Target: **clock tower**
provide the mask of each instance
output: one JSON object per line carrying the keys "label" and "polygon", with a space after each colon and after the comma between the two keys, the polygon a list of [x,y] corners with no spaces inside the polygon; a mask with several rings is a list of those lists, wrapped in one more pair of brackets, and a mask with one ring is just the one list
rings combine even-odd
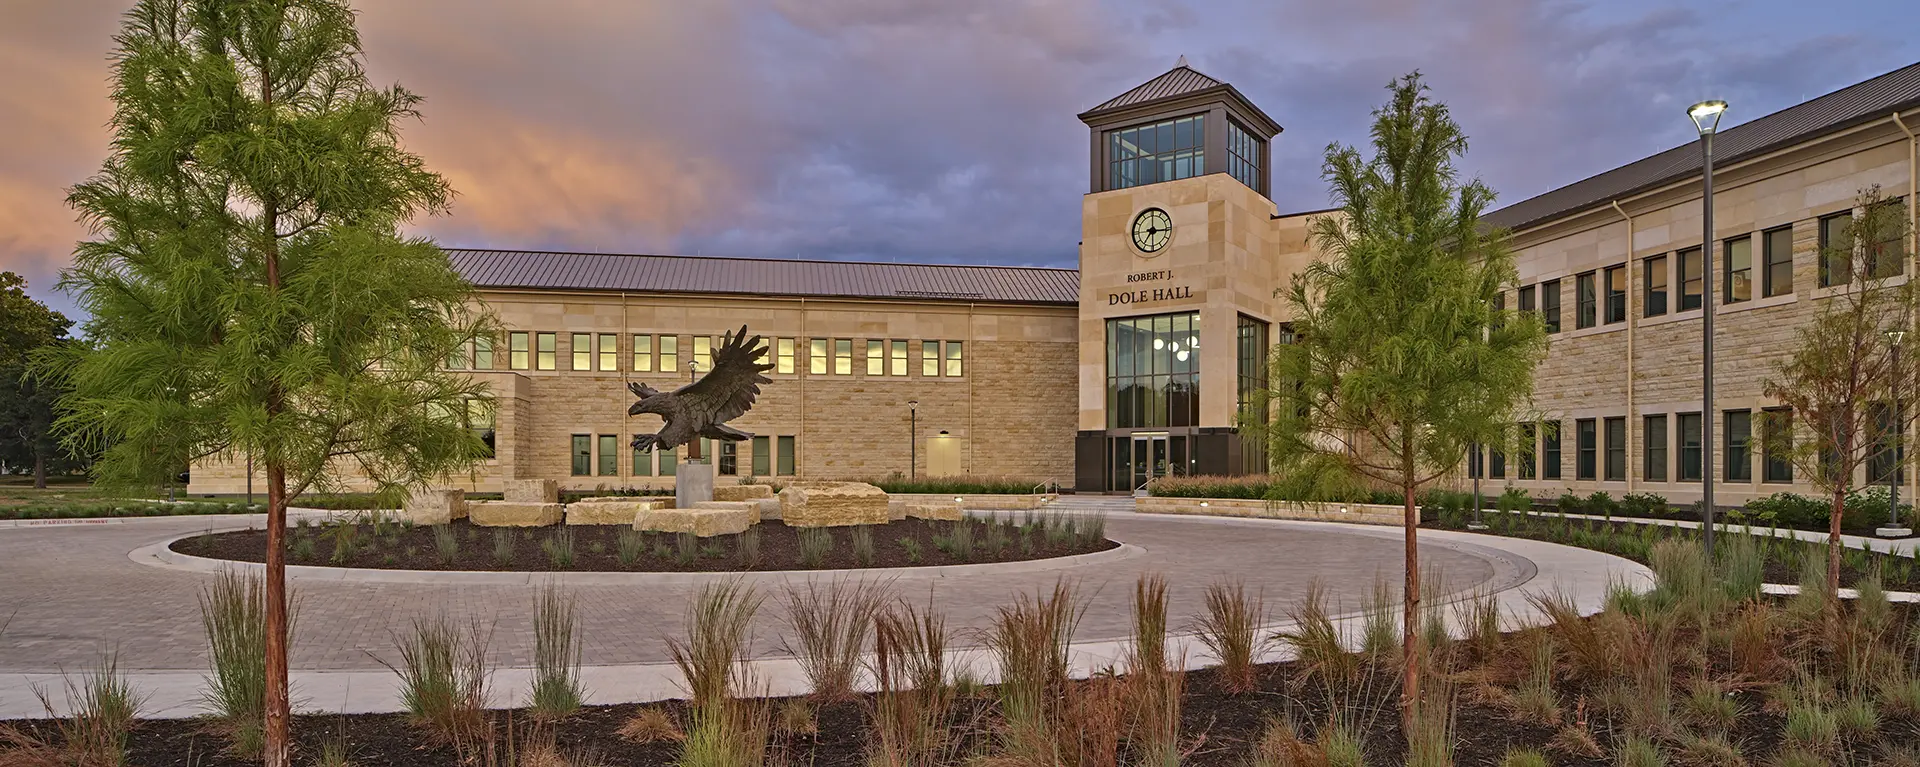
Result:
{"label": "clock tower", "polygon": [[1250,392],[1265,387],[1267,348],[1282,337],[1284,319],[1276,292],[1307,257],[1305,216],[1278,217],[1268,196],[1269,143],[1283,128],[1231,85],[1195,70],[1182,57],[1174,68],[1079,115],[1089,129],[1089,190],[1083,199],[1079,323],[1079,403],[1075,485],[1081,492],[1127,492],[1154,478],[1168,475],[1265,473],[1264,449],[1254,441],[1240,438],[1239,415]]}

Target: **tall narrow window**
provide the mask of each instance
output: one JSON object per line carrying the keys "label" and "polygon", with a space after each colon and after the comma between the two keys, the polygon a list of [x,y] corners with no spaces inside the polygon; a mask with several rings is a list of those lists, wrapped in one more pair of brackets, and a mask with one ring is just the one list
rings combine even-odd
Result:
{"label": "tall narrow window", "polygon": [[1699,481],[1702,476],[1702,422],[1700,413],[1683,413],[1678,415],[1678,436],[1680,448],[1679,472],[1679,481]]}
{"label": "tall narrow window", "polygon": [[885,375],[885,341],[870,339],[865,341],[866,349],[866,375],[877,377]]}
{"label": "tall narrow window", "polygon": [[692,363],[701,374],[712,370],[712,356],[713,340],[711,336],[694,336],[692,340]]}
{"label": "tall narrow window", "polygon": [[1818,265],[1819,287],[1826,287],[1845,284],[1851,281],[1853,256],[1852,239],[1847,232],[1853,216],[1850,211],[1823,217],[1818,220],[1819,248]]}
{"label": "tall narrow window", "polygon": [[1745,409],[1724,411],[1724,439],[1725,479],[1729,482],[1750,482],[1752,478],[1752,466],[1750,445],[1751,429],[1751,412]]}
{"label": "tall narrow window", "polygon": [[677,476],[678,450],[658,451],[658,476],[669,477]]}
{"label": "tall narrow window", "polygon": [[592,371],[592,360],[591,335],[582,333],[570,334],[570,341],[571,359],[570,370],[581,371]]}
{"label": "tall narrow window", "polygon": [[1535,452],[1537,440],[1537,428],[1535,424],[1528,423],[1519,426],[1519,450],[1515,453],[1516,473],[1518,478],[1524,480],[1534,479],[1536,475],[1537,457]]}
{"label": "tall narrow window", "polygon": [[1577,419],[1576,424],[1576,480],[1592,480],[1596,478],[1597,460],[1597,430],[1596,419]]}
{"label": "tall narrow window", "polygon": [[571,475],[576,476],[590,476],[592,465],[591,446],[591,436],[584,434],[571,435]]}
{"label": "tall narrow window", "polygon": [[1643,261],[1645,294],[1643,301],[1643,317],[1653,317],[1665,315],[1668,310],[1668,259],[1663,255],[1648,258]]}
{"label": "tall narrow window", "polygon": [[633,372],[651,372],[653,368],[653,336],[646,334],[638,334],[633,336]]}
{"label": "tall narrow window", "polygon": [[1723,303],[1730,304],[1752,300],[1752,282],[1753,264],[1751,235],[1728,240],[1724,242],[1725,283]]}
{"label": "tall narrow window", "polygon": [[834,375],[852,375],[852,339],[834,339]]}
{"label": "tall narrow window", "polygon": [[1867,225],[1860,234],[1875,237],[1873,241],[1861,243],[1860,248],[1864,261],[1865,270],[1872,279],[1885,279],[1904,273],[1906,232],[1904,204],[1901,199],[1895,198],[1878,202],[1873,211],[1866,219]]}
{"label": "tall narrow window", "polygon": [[1700,247],[1679,252],[1678,259],[1680,274],[1681,296],[1679,310],[1683,311],[1701,308],[1702,301],[1703,278]]}
{"label": "tall narrow window", "polygon": [[1625,321],[1627,309],[1627,280],[1626,265],[1607,268],[1604,272],[1606,289],[1605,322],[1611,324]]}
{"label": "tall narrow window", "polygon": [[1596,274],[1591,272],[1581,274],[1576,276],[1576,328],[1590,328],[1596,324]]}
{"label": "tall narrow window", "polygon": [[526,370],[529,366],[529,333],[522,331],[509,332],[509,353],[510,369],[519,370]]}
{"label": "tall narrow window", "polygon": [[1643,477],[1647,482],[1666,482],[1668,477],[1668,447],[1667,414],[1645,415],[1643,425],[1643,456],[1644,460]]}
{"label": "tall narrow window", "polygon": [[792,436],[778,436],[776,442],[776,476],[794,476],[796,463],[796,438]]}
{"label": "tall narrow window", "polygon": [[1488,455],[1489,477],[1495,479],[1504,479],[1506,475],[1506,455],[1503,444],[1497,443],[1488,446]]}
{"label": "tall narrow window", "polygon": [[958,377],[963,375],[963,341],[947,341],[945,347],[945,375],[949,377]]}
{"label": "tall narrow window", "polygon": [[466,400],[466,408],[463,415],[466,428],[483,446],[483,457],[490,459],[495,456],[496,446],[495,417],[495,404],[491,399],[471,398]]}
{"label": "tall narrow window", "polygon": [[1764,232],[1762,290],[1763,296],[1769,297],[1791,293],[1793,289],[1793,227],[1789,225]]}
{"label": "tall narrow window", "polygon": [[601,476],[614,476],[618,474],[618,435],[598,435],[598,453],[597,474]]}
{"label": "tall narrow window", "polygon": [[727,440],[718,440],[716,445],[718,457],[716,470],[719,475],[728,476],[738,476],[738,459],[737,452],[738,442]]}
{"label": "tall narrow window", "polygon": [[1529,285],[1520,288],[1518,292],[1518,308],[1521,313],[1537,311],[1536,294],[1537,290],[1536,286]]}
{"label": "tall narrow window", "polygon": [[677,372],[678,366],[678,336],[665,335],[658,337],[659,348],[658,371],[663,373],[672,372]]}
{"label": "tall narrow window", "polygon": [[552,332],[545,332],[536,334],[537,347],[536,352],[536,370],[555,370],[557,365],[557,334]]}
{"label": "tall narrow window", "polygon": [[1543,315],[1546,332],[1555,334],[1561,330],[1560,280],[1556,279],[1541,283],[1540,288],[1541,311]]}
{"label": "tall narrow window", "polygon": [[492,370],[494,366],[493,352],[494,338],[491,334],[482,334],[474,338],[473,344],[474,356],[474,370]]}
{"label": "tall narrow window", "polygon": [[598,371],[618,371],[618,351],[617,334],[599,334],[597,339]]}
{"label": "tall narrow window", "polygon": [[796,343],[794,338],[778,338],[776,344],[776,373],[783,374],[793,374],[796,369]]}
{"label": "tall narrow window", "polygon": [[447,355],[445,367],[450,370],[463,370],[469,367],[471,358],[470,351],[470,342],[462,341]]}
{"label": "tall narrow window", "polygon": [[889,368],[888,372],[889,376],[903,377],[908,375],[908,345],[906,340],[891,340],[889,344]]}
{"label": "tall narrow window", "polygon": [[1626,422],[1624,417],[1611,417],[1604,420],[1606,444],[1605,474],[1604,479],[1608,481],[1625,481],[1627,471],[1627,445]]}
{"label": "tall narrow window", "polygon": [[810,339],[809,370],[811,375],[828,375],[830,360],[828,350],[829,339]]}
{"label": "tall narrow window", "polygon": [[923,341],[921,346],[922,372],[922,377],[937,377],[940,373],[940,354],[938,341]]}
{"label": "tall narrow window", "polygon": [[1871,483],[1904,482],[1901,457],[1903,453],[1900,445],[1901,429],[1893,408],[1884,403],[1875,403],[1868,408],[1871,420],[1869,437],[1872,441],[1871,453],[1867,462],[1867,481]]}
{"label": "tall narrow window", "polygon": [[756,477],[770,476],[772,472],[771,455],[771,439],[767,436],[753,436],[752,441],[751,474]]}
{"label": "tall narrow window", "polygon": [[1763,434],[1762,449],[1764,457],[1762,483],[1793,483],[1793,465],[1791,460],[1792,438],[1792,408],[1782,407],[1763,410],[1760,426]]}
{"label": "tall narrow window", "polygon": [[1562,478],[1561,421],[1546,421],[1542,425],[1542,479],[1558,479]]}
{"label": "tall narrow window", "polygon": [[[655,451],[650,448],[646,449],[634,448],[632,452],[632,476],[652,476],[654,472],[653,464]],[[641,435],[632,435],[636,439]]]}

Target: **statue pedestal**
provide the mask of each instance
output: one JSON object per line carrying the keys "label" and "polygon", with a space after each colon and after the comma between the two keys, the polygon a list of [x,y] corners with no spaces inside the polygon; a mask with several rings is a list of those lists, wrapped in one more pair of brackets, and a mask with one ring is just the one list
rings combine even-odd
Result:
{"label": "statue pedestal", "polygon": [[675,490],[676,508],[683,509],[693,508],[695,503],[711,501],[713,497],[714,475],[712,462],[705,459],[695,461],[690,459],[678,465]]}

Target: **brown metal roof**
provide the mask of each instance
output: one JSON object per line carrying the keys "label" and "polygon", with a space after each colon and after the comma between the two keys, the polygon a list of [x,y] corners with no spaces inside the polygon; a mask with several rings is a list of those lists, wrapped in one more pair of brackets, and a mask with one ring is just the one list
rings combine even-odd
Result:
{"label": "brown metal roof", "polygon": [[1082,118],[1109,110],[1121,108],[1169,97],[1226,85],[1227,84],[1197,71],[1182,63],[1174,68],[1083,113]]}
{"label": "brown metal roof", "polygon": [[1073,269],[999,266],[973,266],[659,255],[639,255],[467,249],[446,249],[454,268],[477,287],[576,290],[762,295],[1047,304],[1077,304],[1079,271]]}
{"label": "brown metal roof", "polygon": [[[1714,138],[1715,163],[1730,163],[1813,139],[1920,105],[1920,63],[1916,63],[1730,128],[1721,130]],[[1702,157],[1696,140],[1489,213],[1483,218],[1489,223],[1514,229],[1521,229],[1645,190],[1701,175]]]}

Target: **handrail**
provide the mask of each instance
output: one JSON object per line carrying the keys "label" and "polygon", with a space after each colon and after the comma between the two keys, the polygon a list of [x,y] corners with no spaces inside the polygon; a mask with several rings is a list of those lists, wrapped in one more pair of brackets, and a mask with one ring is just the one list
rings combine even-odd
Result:
{"label": "handrail", "polygon": [[1032,489],[1034,494],[1052,494],[1057,495],[1059,492],[1059,484],[1055,478],[1051,478],[1036,484]]}
{"label": "handrail", "polygon": [[1141,483],[1138,487],[1134,488],[1133,493],[1136,497],[1141,497],[1145,489],[1151,482],[1154,478],[1149,478],[1149,479]]}

